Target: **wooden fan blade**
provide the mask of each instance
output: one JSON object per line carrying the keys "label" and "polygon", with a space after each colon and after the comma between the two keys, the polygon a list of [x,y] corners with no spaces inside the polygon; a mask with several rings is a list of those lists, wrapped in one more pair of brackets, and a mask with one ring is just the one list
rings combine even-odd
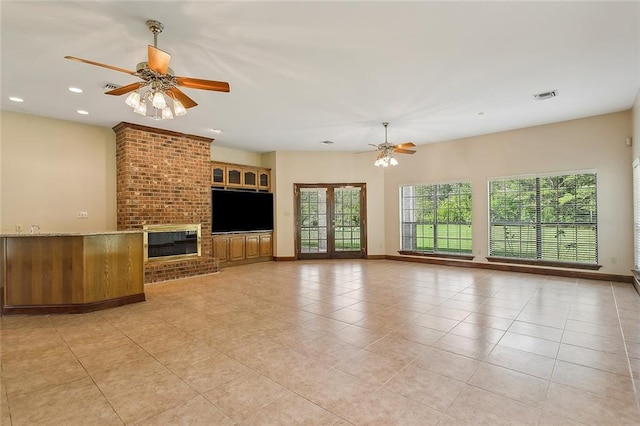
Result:
{"label": "wooden fan blade", "polygon": [[406,148],[415,147],[415,144],[412,142],[407,142],[405,143],[400,144],[393,146],[396,148],[404,149]]}
{"label": "wooden fan blade", "polygon": [[369,143],[368,145],[375,147],[377,149],[379,149],[378,145]]}
{"label": "wooden fan blade", "polygon": [[90,64],[117,71],[133,75],[135,74],[135,72],[121,68],[105,64],[84,59],[71,56],[65,56],[65,59]]}
{"label": "wooden fan blade", "polygon": [[226,82],[208,80],[192,78],[188,77],[176,77],[177,85],[189,88],[207,90],[225,92],[229,92],[230,90],[229,84]]}
{"label": "wooden fan blade", "polygon": [[173,87],[167,90],[169,92],[184,105],[185,108],[188,109],[197,106],[198,104],[181,91],[177,88]]}
{"label": "wooden fan blade", "polygon": [[417,151],[411,150],[396,148],[394,148],[393,151],[397,153],[409,154],[413,154]]}
{"label": "wooden fan blade", "polygon": [[112,95],[116,95],[116,96],[125,94],[130,92],[136,90],[145,84],[145,82],[136,82],[138,83],[134,83],[111,90],[112,91],[105,92],[105,94]]}
{"label": "wooden fan blade", "polygon": [[170,54],[148,44],[148,67],[152,70],[158,73],[162,74],[166,74],[168,70],[171,57]]}

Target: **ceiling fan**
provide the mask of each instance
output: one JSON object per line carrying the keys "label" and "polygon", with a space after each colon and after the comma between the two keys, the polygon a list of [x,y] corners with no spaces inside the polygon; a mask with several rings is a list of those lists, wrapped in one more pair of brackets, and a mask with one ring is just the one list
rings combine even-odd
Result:
{"label": "ceiling fan", "polygon": [[[127,104],[137,112],[136,107],[140,108],[144,105],[145,113],[141,115],[146,115],[146,96],[156,109],[161,111],[163,116],[159,118],[172,118],[174,117],[164,117],[166,103],[161,100],[165,96],[173,100],[176,115],[184,115],[187,109],[198,105],[177,87],[182,87],[223,92],[229,92],[230,88],[227,82],[216,81],[177,76],[169,66],[171,55],[157,48],[157,36],[164,28],[163,24],[154,20],[147,20],[146,24],[154,36],[154,46],[148,45],[148,61],[137,64],[136,71],[129,70],[72,56],[65,56],[66,59],[106,68],[139,77],[142,81],[137,82],[105,92],[105,94],[118,96],[139,90],[137,99],[131,95],[127,99]],[[148,88],[145,92],[143,88]],[[158,93],[164,96],[156,95]]]}
{"label": "ceiling fan", "polygon": [[368,144],[375,147],[378,152],[378,155],[374,165],[383,167],[394,166],[398,164],[397,160],[393,157],[393,153],[413,154],[417,151],[406,148],[416,147],[413,142],[407,142],[395,145],[388,142],[387,138],[388,122],[383,122],[382,124],[385,129],[385,139],[384,143],[378,144]]}

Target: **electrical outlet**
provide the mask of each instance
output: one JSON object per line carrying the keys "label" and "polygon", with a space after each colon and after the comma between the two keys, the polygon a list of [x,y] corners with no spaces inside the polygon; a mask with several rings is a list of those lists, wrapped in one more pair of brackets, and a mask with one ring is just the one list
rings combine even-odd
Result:
{"label": "electrical outlet", "polygon": [[81,219],[85,219],[88,218],[88,212],[82,212],[82,211],[77,213],[77,218]]}
{"label": "electrical outlet", "polygon": [[611,257],[611,264],[614,264],[614,266],[617,262],[617,258],[615,257]]}
{"label": "electrical outlet", "polygon": [[18,233],[22,233],[23,229],[22,224],[16,224],[15,228],[15,232]]}

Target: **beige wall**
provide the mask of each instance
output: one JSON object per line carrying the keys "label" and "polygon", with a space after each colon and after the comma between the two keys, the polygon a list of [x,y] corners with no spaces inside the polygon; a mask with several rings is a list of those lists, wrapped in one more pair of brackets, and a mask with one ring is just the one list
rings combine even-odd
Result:
{"label": "beige wall", "polygon": [[[494,177],[503,177],[535,173],[594,170],[598,173],[599,231],[599,257],[603,273],[628,274],[633,265],[631,185],[631,160],[640,154],[640,102],[637,97],[634,110],[624,112],[417,147],[418,154],[399,156],[400,166],[383,170],[373,166],[373,155],[328,152],[281,152],[258,154],[212,146],[212,158],[221,161],[272,168],[272,187],[275,194],[275,255],[281,257],[295,256],[293,183],[330,183],[363,182],[367,184],[368,238],[369,255],[385,254],[396,255],[399,247],[398,205],[398,186],[404,184],[470,180],[473,188],[474,252],[477,261],[483,262],[487,247],[487,179]],[[26,232],[31,224],[38,223],[44,232],[98,231],[115,229],[115,135],[111,129],[3,111],[1,115],[0,164],[0,232],[13,233],[17,224],[22,224]],[[76,219],[78,211],[88,211],[89,219]],[[629,148],[624,141],[633,133],[634,145]]]}
{"label": "beige wall", "polygon": [[[5,111],[1,111],[1,191],[2,195],[0,233],[12,233],[16,231],[16,224],[21,224],[25,233],[32,224],[38,224],[43,232],[75,232],[116,230],[115,189],[115,134],[111,129]],[[78,212],[88,212],[88,219],[77,219]]]}
{"label": "beige wall", "polygon": [[640,157],[640,89],[636,96],[634,105],[632,110],[633,118],[633,135],[632,139],[633,153],[633,158]]}
{"label": "beige wall", "polygon": [[211,145],[211,160],[215,161],[238,164],[253,166],[262,167],[261,160],[261,154],[227,148],[216,146],[214,141]]}
{"label": "beige wall", "polygon": [[487,183],[490,178],[507,177],[529,174],[570,172],[591,170],[597,172],[599,263],[603,266],[599,272],[629,275],[629,271],[633,266],[631,181],[631,148],[625,143],[631,133],[632,119],[630,111],[611,114],[434,144],[419,146],[415,156],[401,156],[401,165],[388,171],[385,180],[385,207],[386,223],[391,225],[386,227],[386,255],[396,255],[399,248],[399,215],[397,199],[399,185],[418,183],[437,183],[451,181],[470,181],[472,185],[473,243],[474,261],[484,263],[488,245],[488,230]]}
{"label": "beige wall", "polygon": [[294,212],[294,183],[366,183],[368,254],[374,255],[384,254],[385,236],[383,231],[385,226],[384,215],[384,176],[382,168],[372,166],[375,159],[374,153],[357,154],[341,152],[336,153],[314,152],[276,152],[275,157],[275,189],[275,218],[277,233],[275,237],[276,257],[290,257],[295,255],[294,238],[295,233]]}

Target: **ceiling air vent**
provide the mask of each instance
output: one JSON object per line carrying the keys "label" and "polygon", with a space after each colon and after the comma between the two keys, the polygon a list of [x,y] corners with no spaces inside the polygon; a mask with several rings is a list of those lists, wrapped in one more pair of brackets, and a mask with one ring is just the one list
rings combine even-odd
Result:
{"label": "ceiling air vent", "polygon": [[113,83],[107,82],[105,84],[104,82],[103,89],[109,90],[113,90],[122,87],[122,86]]}
{"label": "ceiling air vent", "polygon": [[552,98],[558,96],[557,90],[552,90],[554,91],[542,92],[544,93],[534,94],[533,97],[537,100],[544,100]]}

